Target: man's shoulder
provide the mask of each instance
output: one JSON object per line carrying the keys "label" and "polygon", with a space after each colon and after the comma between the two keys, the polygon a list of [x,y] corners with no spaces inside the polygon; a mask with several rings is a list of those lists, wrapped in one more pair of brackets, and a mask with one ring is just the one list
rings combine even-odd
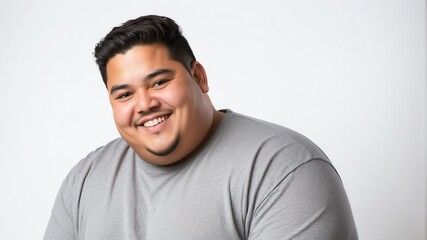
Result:
{"label": "man's shoulder", "polygon": [[132,148],[121,138],[117,138],[104,145],[97,148],[91,152],[85,157],[78,162],[73,168],[69,174],[73,175],[78,178],[87,176],[90,172],[95,172],[100,170],[104,170],[115,166],[115,163],[121,161],[128,156],[133,156],[134,152]]}
{"label": "man's shoulder", "polygon": [[229,121],[229,125],[233,125],[229,129],[235,132],[237,137],[245,141],[258,141],[264,145],[274,145],[278,148],[285,149],[291,151],[296,151],[306,156],[305,159],[300,159],[307,161],[311,159],[317,158],[329,161],[325,154],[323,152],[317,145],[304,135],[296,131],[281,125],[242,114],[233,112],[230,112]]}
{"label": "man's shoulder", "polygon": [[277,124],[272,122],[247,115],[231,111],[232,110],[227,110],[229,117],[231,123],[234,123],[235,127],[239,129],[243,128],[247,129],[247,134],[252,134],[253,132],[260,133],[261,136],[266,135],[273,135],[287,137],[291,138],[298,137],[302,137],[301,134],[293,130],[282,125]]}
{"label": "man's shoulder", "polygon": [[122,155],[122,153],[128,151],[130,147],[129,146],[123,139],[123,138],[120,137],[113,140],[112,140],[106,144],[97,148],[91,152],[83,159],[80,161],[97,161],[102,160],[102,157],[111,157],[117,155]]}
{"label": "man's shoulder", "polygon": [[88,154],[86,158],[97,158],[100,156],[111,155],[115,155],[118,153],[125,152],[123,151],[128,151],[130,147],[129,146],[123,139],[123,138],[120,137],[113,140],[112,140],[106,144],[97,148]]}

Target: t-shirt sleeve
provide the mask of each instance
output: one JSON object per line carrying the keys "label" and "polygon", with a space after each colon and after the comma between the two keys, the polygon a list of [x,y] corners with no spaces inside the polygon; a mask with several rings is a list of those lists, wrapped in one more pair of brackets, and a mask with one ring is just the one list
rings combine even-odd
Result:
{"label": "t-shirt sleeve", "polygon": [[298,167],[283,180],[264,200],[258,207],[253,214],[251,226],[248,239],[252,240],[271,239],[306,239],[329,240],[358,239],[357,233],[349,203],[344,189],[341,180],[335,170],[328,162],[321,160],[311,160]]}
{"label": "t-shirt sleeve", "polygon": [[72,171],[65,179],[62,184],[60,189],[56,197],[54,204],[44,237],[44,240],[72,240],[76,239],[75,235],[74,224],[72,214],[72,210],[73,194],[72,190],[74,181]]}

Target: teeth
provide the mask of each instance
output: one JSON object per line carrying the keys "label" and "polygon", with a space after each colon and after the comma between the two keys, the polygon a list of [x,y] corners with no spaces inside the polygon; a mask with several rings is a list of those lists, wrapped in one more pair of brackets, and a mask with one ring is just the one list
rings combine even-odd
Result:
{"label": "teeth", "polygon": [[162,116],[164,117],[160,117],[143,123],[144,128],[145,127],[151,127],[155,126],[164,121],[169,117],[166,116]]}

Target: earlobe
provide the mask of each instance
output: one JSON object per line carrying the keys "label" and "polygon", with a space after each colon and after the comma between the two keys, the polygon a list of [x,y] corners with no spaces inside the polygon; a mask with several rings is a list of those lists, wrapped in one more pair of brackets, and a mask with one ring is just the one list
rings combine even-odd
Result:
{"label": "earlobe", "polygon": [[199,62],[195,61],[192,64],[192,68],[193,76],[195,80],[201,89],[203,93],[207,93],[209,90],[208,82],[206,73],[204,68]]}

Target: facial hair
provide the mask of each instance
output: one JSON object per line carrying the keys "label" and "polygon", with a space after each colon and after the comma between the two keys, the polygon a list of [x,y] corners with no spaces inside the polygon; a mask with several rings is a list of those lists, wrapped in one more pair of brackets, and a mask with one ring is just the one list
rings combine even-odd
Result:
{"label": "facial hair", "polygon": [[166,156],[171,153],[175,150],[180,140],[180,138],[181,137],[177,136],[173,143],[167,148],[163,150],[159,151],[157,151],[150,149],[147,147],[146,146],[146,150],[154,155],[161,157]]}

